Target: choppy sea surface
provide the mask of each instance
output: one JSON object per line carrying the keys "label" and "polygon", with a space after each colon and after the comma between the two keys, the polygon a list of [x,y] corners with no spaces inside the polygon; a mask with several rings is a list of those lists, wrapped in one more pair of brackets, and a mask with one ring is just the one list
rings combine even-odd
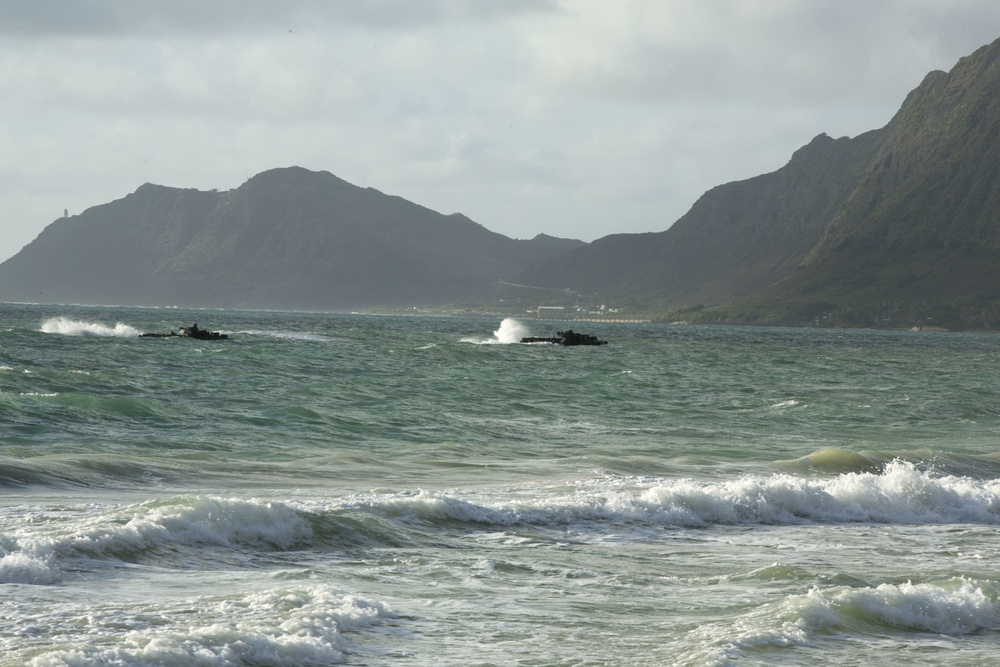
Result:
{"label": "choppy sea surface", "polygon": [[[549,336],[566,324],[536,321],[0,304],[0,666],[33,666],[608,665],[985,665],[1000,656],[1000,339],[998,335],[576,323],[574,328],[610,341],[600,348],[516,343],[522,335]],[[195,324],[231,335],[225,342],[137,336]]]}

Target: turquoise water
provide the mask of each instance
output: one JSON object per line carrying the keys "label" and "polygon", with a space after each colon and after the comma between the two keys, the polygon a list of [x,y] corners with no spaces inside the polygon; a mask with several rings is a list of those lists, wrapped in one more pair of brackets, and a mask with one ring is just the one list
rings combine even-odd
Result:
{"label": "turquoise water", "polygon": [[[558,322],[3,304],[0,318],[0,665],[772,665],[987,664],[1000,648],[1000,579],[995,570],[1000,522],[998,335],[578,323],[575,328],[610,341],[601,348],[514,344],[523,335],[553,335]],[[139,332],[176,330],[192,323],[231,334],[230,341],[138,338]]]}

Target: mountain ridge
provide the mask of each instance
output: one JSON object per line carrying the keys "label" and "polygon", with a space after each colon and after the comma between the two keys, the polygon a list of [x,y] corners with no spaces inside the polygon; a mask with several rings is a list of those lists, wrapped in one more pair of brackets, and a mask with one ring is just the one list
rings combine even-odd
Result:
{"label": "mountain ridge", "polygon": [[884,128],[850,138],[834,139],[823,133],[793,153],[788,163],[774,172],[714,187],[701,196],[686,214],[664,232],[606,236],[541,266],[534,266],[517,276],[518,281],[556,286],[558,280],[571,279],[580,290],[598,291],[611,297],[660,301],[672,306],[717,305],[751,293],[791,273],[820,238],[840,199],[845,196],[882,137]]}
{"label": "mountain ridge", "polygon": [[523,266],[584,242],[546,237],[521,242],[490,231],[460,214],[443,215],[398,197],[355,186],[327,172],[314,172],[296,166],[263,171],[232,191],[212,192],[145,184],[121,199],[85,210],[81,215],[55,221],[18,254],[0,265],[0,299],[135,304],[334,310],[468,299],[487,291],[494,282]]}
{"label": "mountain ridge", "polygon": [[[1000,39],[959,60],[951,70],[928,73],[885,126],[850,138],[818,134],[776,171],[710,188],[675,224],[660,232],[609,235],[589,243],[540,235],[530,240],[508,239],[459,214],[443,215],[398,197],[353,185],[329,173],[289,167],[261,172],[236,189],[221,193],[144,184],[128,196],[53,223],[22,251],[0,265],[0,299],[296,309],[339,309],[403,305],[488,304],[572,305],[582,301],[619,303],[654,319],[765,324],[1000,328]],[[530,297],[515,290],[530,285]]]}
{"label": "mountain ridge", "polygon": [[774,172],[710,189],[670,229],[651,235],[601,239],[552,261],[549,267],[532,267],[517,278],[543,285],[557,280],[587,284],[582,268],[597,267],[607,295],[658,302],[662,318],[690,321],[765,324],[970,328],[1000,328],[1000,39],[961,59],[949,72],[931,71],[909,95],[885,127],[855,137],[833,140],[822,134],[794,153],[788,164]]}

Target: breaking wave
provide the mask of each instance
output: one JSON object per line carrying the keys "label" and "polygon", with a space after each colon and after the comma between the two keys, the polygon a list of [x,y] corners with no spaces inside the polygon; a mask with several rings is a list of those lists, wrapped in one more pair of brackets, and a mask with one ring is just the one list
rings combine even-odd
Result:
{"label": "breaking wave", "polygon": [[120,507],[96,507],[55,532],[49,532],[45,524],[5,515],[1,518],[8,529],[0,535],[0,583],[59,583],[65,570],[79,569],[86,562],[147,562],[170,568],[189,561],[226,562],[236,554],[294,550],[299,548],[342,549],[360,545],[389,546],[432,537],[439,541],[442,527],[459,531],[489,529],[553,532],[552,540],[571,534],[574,540],[595,541],[628,539],[629,532],[643,537],[648,526],[691,528],[732,525],[792,525],[873,523],[892,525],[973,524],[1000,526],[1000,480],[975,480],[967,477],[938,476],[897,460],[880,473],[847,473],[831,479],[804,478],[786,474],[754,475],[723,481],[608,476],[542,488],[529,487],[481,492],[403,491],[357,494],[304,505],[203,496],[181,496]]}
{"label": "breaking wave", "polygon": [[490,502],[427,491],[356,500],[373,510],[428,521],[456,521],[498,526],[523,524],[561,526],[583,523],[644,523],[681,527],[705,527],[715,525],[797,525],[815,523],[942,524],[953,523],[1000,524],[1000,480],[975,480],[967,477],[936,476],[908,462],[895,461],[879,473],[847,473],[831,479],[812,479],[785,474],[747,475],[739,479],[716,482],[610,477],[576,484],[569,492],[534,494],[527,500]]}
{"label": "breaking wave", "polygon": [[729,622],[706,624],[695,630],[690,638],[700,646],[679,663],[683,665],[737,665],[756,653],[760,658],[769,651],[799,646],[816,646],[825,640],[845,635],[919,632],[961,637],[982,630],[996,630],[1000,625],[996,602],[1000,588],[995,581],[980,582],[960,577],[940,582],[891,584],[858,587],[814,588],[807,593],[762,606]]}
{"label": "breaking wave", "polygon": [[113,508],[82,518],[56,534],[40,532],[28,520],[23,528],[16,528],[0,535],[0,583],[50,584],[61,580],[64,567],[76,568],[79,561],[95,560],[119,562],[136,562],[147,560],[166,566],[175,558],[211,557],[203,553],[214,548],[233,552],[237,548],[256,550],[283,550],[307,543],[312,538],[312,528],[302,513],[282,503],[228,499],[205,496],[183,496],[165,501],[153,501],[117,509]]}

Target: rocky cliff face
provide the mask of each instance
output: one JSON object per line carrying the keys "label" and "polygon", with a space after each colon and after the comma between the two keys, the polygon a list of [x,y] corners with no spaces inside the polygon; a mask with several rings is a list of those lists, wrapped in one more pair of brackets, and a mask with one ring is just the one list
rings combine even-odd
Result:
{"label": "rocky cliff face", "polygon": [[0,299],[33,301],[335,310],[369,306],[448,303],[477,296],[488,286],[531,263],[584,243],[547,237],[520,242],[489,231],[461,215],[443,215],[402,199],[352,185],[328,173],[291,168],[267,171],[230,192],[202,192],[147,184],[120,200],[89,209],[79,216],[56,221],[20,253],[0,266]]}

